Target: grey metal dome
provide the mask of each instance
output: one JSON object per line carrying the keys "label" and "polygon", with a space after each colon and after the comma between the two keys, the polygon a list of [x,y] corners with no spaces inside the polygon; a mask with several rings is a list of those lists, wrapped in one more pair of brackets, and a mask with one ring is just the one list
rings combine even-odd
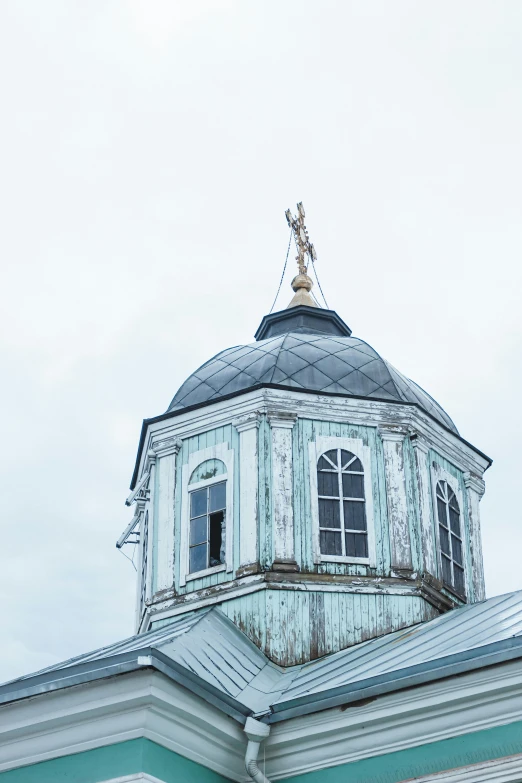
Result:
{"label": "grey metal dome", "polygon": [[[189,377],[176,393],[167,411],[170,412],[213,401],[260,386],[276,386],[302,390],[416,404],[446,427],[458,434],[457,429],[451,419],[430,395],[398,371],[365,342],[350,335],[348,327],[336,316],[345,329],[344,334],[318,333],[317,326],[305,329],[295,323],[284,323],[288,327],[296,326],[297,330],[273,335],[251,344],[226,349],[205,363]],[[263,329],[265,333],[281,327],[281,318],[277,324]],[[260,326],[259,336],[265,336]],[[330,312],[322,310],[321,317]]]}

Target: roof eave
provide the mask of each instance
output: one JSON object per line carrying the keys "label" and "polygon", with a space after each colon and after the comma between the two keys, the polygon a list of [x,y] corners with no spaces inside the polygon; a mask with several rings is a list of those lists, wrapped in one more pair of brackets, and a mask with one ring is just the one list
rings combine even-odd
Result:
{"label": "roof eave", "polygon": [[262,383],[213,399],[175,410],[167,412],[158,416],[143,420],[134,469],[129,489],[133,490],[137,482],[140,464],[148,427],[153,424],[220,402],[248,393],[265,388],[286,390],[287,391],[356,399],[366,400],[414,407],[420,410],[433,421],[460,441],[488,463],[486,470],[494,463],[492,459],[464,438],[457,432],[448,427],[422,407],[420,403],[358,395],[350,395],[345,393],[318,391],[320,390],[297,389],[293,387],[278,384]]}
{"label": "roof eave", "polygon": [[379,676],[331,689],[315,694],[310,694],[271,705],[272,712],[267,720],[270,724],[344,705],[353,704],[362,700],[373,698],[440,680],[486,668],[522,658],[522,637],[513,637],[487,645],[384,674]]}
{"label": "roof eave", "polygon": [[253,714],[251,710],[240,702],[199,677],[154,648],[145,647],[128,653],[108,657],[79,664],[10,682],[0,686],[0,706],[17,701],[100,680],[147,669],[153,669],[165,675],[172,681],[192,692],[242,724]]}

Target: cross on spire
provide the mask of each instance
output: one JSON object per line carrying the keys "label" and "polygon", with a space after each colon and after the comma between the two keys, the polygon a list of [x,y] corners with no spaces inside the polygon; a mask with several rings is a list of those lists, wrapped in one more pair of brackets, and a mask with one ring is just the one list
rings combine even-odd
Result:
{"label": "cross on spire", "polygon": [[300,305],[305,305],[311,307],[318,307],[318,304],[310,293],[313,285],[312,281],[308,275],[308,262],[316,260],[316,253],[313,244],[310,242],[308,232],[304,222],[305,212],[302,201],[297,204],[297,215],[295,218],[289,208],[285,213],[288,224],[291,228],[293,233],[298,255],[295,257],[298,265],[298,273],[292,281],[291,285],[295,295],[286,309]]}
{"label": "cross on spire", "polygon": [[300,275],[307,275],[308,267],[308,263],[307,259],[316,260],[317,256],[313,245],[310,241],[307,229],[304,222],[305,214],[303,203],[299,202],[297,205],[297,215],[295,218],[288,208],[285,214],[288,224],[292,228],[298,254],[296,258]]}

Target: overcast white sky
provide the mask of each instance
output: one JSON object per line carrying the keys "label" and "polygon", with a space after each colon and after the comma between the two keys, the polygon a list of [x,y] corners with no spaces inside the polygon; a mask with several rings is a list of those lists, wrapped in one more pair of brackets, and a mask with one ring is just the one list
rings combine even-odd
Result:
{"label": "overcast white sky", "polygon": [[[220,349],[250,340],[275,295],[289,238],[283,211],[303,199],[326,298],[358,335],[425,388],[449,411],[464,437],[494,458],[482,507],[488,595],[522,588],[520,496],[522,173],[522,3],[518,0],[314,0],[2,0],[0,7],[1,156],[0,181],[2,292],[0,315],[2,525],[0,591],[3,610],[0,681],[133,634],[134,570],[113,545],[130,518],[125,504],[142,418],[163,413],[185,376]],[[290,300],[289,272],[280,303]]]}

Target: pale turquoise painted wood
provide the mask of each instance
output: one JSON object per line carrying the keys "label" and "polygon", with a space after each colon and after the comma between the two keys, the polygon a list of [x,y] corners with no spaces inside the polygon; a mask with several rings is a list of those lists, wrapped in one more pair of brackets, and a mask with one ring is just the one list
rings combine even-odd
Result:
{"label": "pale turquoise painted wood", "polygon": [[[321,421],[322,420],[298,419],[293,431],[294,477],[294,521],[296,557],[301,568],[311,572],[335,574],[368,575],[388,573],[390,565],[390,552],[387,522],[384,465],[381,442],[376,428],[359,426],[348,423]],[[372,486],[377,564],[375,569],[355,564],[342,564],[326,563],[318,565],[313,562],[312,503],[310,487],[309,444],[316,441],[318,436],[344,437],[361,439],[370,449],[371,457]]]}
{"label": "pale turquoise painted wood", "polygon": [[280,665],[293,665],[343,649],[373,637],[431,619],[438,615],[437,610],[418,596],[400,596],[310,591],[274,590],[262,590],[243,597],[224,602],[220,608],[267,656]]}
{"label": "pale turquoise painted wood", "polygon": [[[230,573],[221,572],[199,579],[188,581],[184,587],[179,586],[179,545],[181,533],[182,477],[183,466],[187,464],[190,455],[198,451],[218,444],[225,443],[234,450],[236,457],[234,461],[234,541],[238,540],[239,520],[239,472],[237,459],[239,443],[237,430],[230,424],[223,427],[218,427],[192,437],[184,439],[176,463],[175,518],[175,579],[174,584],[178,594],[185,594],[227,581],[230,577]],[[236,568],[237,556],[237,551],[235,546],[234,551],[234,568]]]}
{"label": "pale turquoise painted wood", "polygon": [[406,484],[408,515],[410,538],[412,561],[412,567],[415,572],[422,572],[422,559],[420,535],[420,518],[418,492],[418,484],[416,474],[416,464],[414,450],[410,439],[406,437],[403,444],[404,463]]}

